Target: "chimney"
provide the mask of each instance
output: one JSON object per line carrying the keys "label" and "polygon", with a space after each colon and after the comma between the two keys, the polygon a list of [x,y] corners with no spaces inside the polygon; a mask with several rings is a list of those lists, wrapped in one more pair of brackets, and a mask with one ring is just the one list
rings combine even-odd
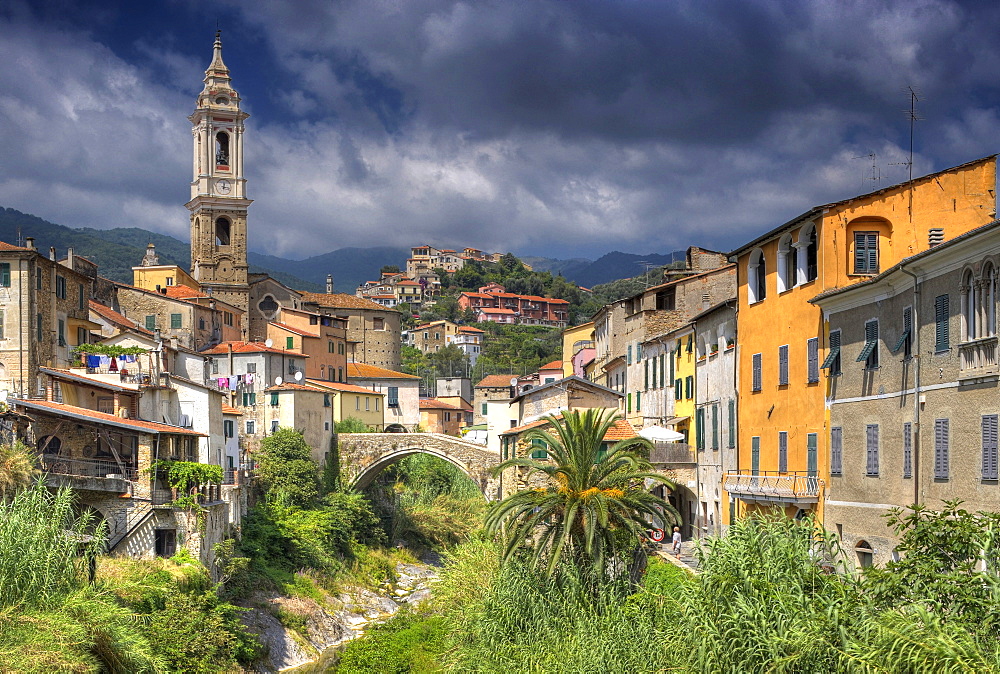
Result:
{"label": "chimney", "polygon": [[53,247],[50,247],[49,255],[49,259],[53,261],[56,261],[57,257],[56,256],[56,249],[53,245]]}
{"label": "chimney", "polygon": [[67,257],[66,266],[71,269],[75,268],[74,267],[74,252],[72,247],[68,247],[67,252]]}
{"label": "chimney", "polygon": [[34,237],[26,237],[25,242],[26,240],[26,247],[33,250],[35,249],[34,241]]}
{"label": "chimney", "polygon": [[333,294],[334,288],[333,282],[333,278],[332,274],[328,274],[326,278],[326,294]]}

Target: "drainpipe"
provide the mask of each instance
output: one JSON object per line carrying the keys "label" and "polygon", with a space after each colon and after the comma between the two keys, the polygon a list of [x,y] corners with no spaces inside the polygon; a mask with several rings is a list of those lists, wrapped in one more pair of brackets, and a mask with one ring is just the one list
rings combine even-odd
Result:
{"label": "drainpipe", "polygon": [[920,293],[918,277],[901,265],[899,270],[913,279],[913,318],[912,325],[914,344],[912,355],[916,363],[914,371],[914,406],[913,437],[911,441],[913,450],[913,504],[921,502],[920,472],[921,468],[920,451],[922,433],[920,423],[921,348],[920,347],[919,312]]}

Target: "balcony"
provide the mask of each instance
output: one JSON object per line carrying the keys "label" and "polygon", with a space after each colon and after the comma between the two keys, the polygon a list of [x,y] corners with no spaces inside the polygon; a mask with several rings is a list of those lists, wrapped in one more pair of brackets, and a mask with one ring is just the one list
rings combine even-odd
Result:
{"label": "balcony", "polygon": [[997,361],[997,350],[998,336],[991,336],[965,342],[958,345],[960,361],[960,375],[962,379],[981,376],[994,375],[998,374]]}
{"label": "balcony", "polygon": [[781,473],[774,471],[760,471],[756,474],[742,470],[728,473],[724,478],[724,489],[739,499],[746,501],[770,502],[778,504],[813,503],[817,502],[823,481],[816,476],[797,472]]}
{"label": "balcony", "polygon": [[42,469],[48,477],[50,486],[66,486],[76,489],[115,492],[120,493],[127,490],[129,481],[136,481],[136,468],[120,464],[116,461],[71,459],[56,456],[46,455],[40,458]]}

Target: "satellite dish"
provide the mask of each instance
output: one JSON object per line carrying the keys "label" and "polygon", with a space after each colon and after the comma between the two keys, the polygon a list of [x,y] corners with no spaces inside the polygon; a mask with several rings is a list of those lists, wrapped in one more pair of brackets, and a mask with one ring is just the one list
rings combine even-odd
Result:
{"label": "satellite dish", "polygon": [[510,386],[512,387],[516,387],[518,382],[518,378],[514,377],[510,379]]}
{"label": "satellite dish", "polygon": [[302,371],[301,370],[295,372],[294,377],[296,381],[301,381],[303,377]]}
{"label": "satellite dish", "polygon": [[273,340],[269,338],[265,341],[265,345],[267,348],[271,348],[273,345]]}
{"label": "satellite dish", "polygon": [[283,380],[281,376],[277,376],[274,381],[276,386],[280,386],[283,382]]}

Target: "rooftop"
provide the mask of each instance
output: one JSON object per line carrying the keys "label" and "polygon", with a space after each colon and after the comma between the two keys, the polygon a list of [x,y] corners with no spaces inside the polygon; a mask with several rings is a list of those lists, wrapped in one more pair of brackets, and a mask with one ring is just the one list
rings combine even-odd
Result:
{"label": "rooftop", "polygon": [[331,308],[352,309],[367,309],[383,311],[387,311],[387,308],[370,300],[352,295],[337,293],[320,293],[299,291],[302,297],[302,301],[308,303],[314,303],[320,306]]}
{"label": "rooftop", "polygon": [[154,422],[120,417],[115,415],[50,401],[34,400],[12,400],[13,405],[40,411],[47,411],[57,415],[75,419],[95,422],[143,433],[168,433],[204,437],[204,434],[185,428]]}
{"label": "rooftop", "polygon": [[347,368],[347,374],[348,378],[378,379],[420,379],[420,376],[395,371],[368,364],[358,363],[348,363]]}

